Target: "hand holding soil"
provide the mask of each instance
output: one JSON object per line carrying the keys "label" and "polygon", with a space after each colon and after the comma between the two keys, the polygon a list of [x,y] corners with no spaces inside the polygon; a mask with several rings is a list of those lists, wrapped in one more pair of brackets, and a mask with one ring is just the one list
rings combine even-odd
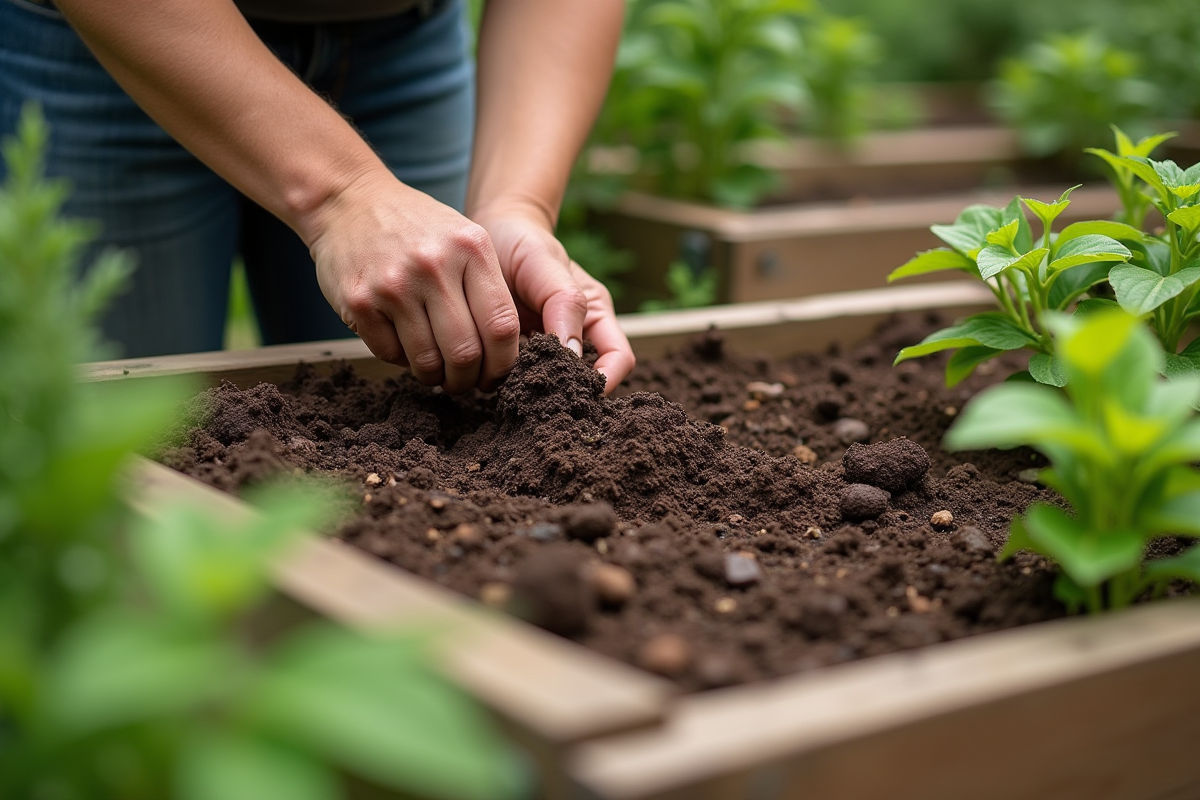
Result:
{"label": "hand holding soil", "polygon": [[518,316],[486,231],[445,205],[399,182],[389,174],[372,174],[359,179],[330,200],[317,212],[316,234],[309,243],[322,292],[342,318],[381,360],[409,367],[416,378],[425,385],[440,385],[449,393],[462,393],[476,386],[490,390],[515,363],[519,330]]}

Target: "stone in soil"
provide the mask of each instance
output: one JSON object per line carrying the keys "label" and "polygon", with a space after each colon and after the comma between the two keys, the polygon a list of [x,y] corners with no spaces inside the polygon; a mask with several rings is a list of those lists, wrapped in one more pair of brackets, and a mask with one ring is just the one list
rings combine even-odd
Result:
{"label": "stone in soil", "polygon": [[844,456],[842,462],[847,481],[868,484],[894,494],[916,485],[930,468],[930,460],[924,448],[912,440],[901,438],[869,445],[851,444]]}

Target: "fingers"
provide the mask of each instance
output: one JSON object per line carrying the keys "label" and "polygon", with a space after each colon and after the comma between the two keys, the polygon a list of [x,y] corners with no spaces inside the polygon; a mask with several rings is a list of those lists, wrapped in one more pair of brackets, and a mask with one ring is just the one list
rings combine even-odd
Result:
{"label": "fingers", "polygon": [[504,280],[494,253],[489,244],[486,252],[475,253],[467,262],[462,286],[471,317],[472,327],[477,334],[477,341],[481,348],[481,357],[476,373],[476,382],[483,391],[491,391],[511,369],[517,357],[521,323],[512,297]]}
{"label": "fingers", "polygon": [[515,293],[529,309],[540,313],[542,331],[555,333],[562,344],[578,355],[582,355],[582,343],[587,312],[587,298],[572,273],[565,250],[547,231],[523,231],[515,236],[518,243],[511,249],[520,255],[508,255]]}
{"label": "fingers", "polygon": [[610,394],[629,374],[637,362],[629,341],[617,323],[611,296],[604,285],[587,273],[576,262],[571,262],[572,277],[581,285],[587,299],[587,316],[585,332],[600,353],[594,368],[606,377],[605,394]]}

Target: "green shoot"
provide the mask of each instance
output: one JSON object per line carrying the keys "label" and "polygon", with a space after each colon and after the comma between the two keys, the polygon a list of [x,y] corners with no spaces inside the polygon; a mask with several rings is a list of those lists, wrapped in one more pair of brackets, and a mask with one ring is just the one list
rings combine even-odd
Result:
{"label": "green shoot", "polygon": [[647,300],[640,305],[639,311],[646,312],[704,307],[713,305],[717,298],[717,274],[711,266],[698,271],[681,260],[676,260],[669,265],[666,277],[666,283],[671,294],[668,300]]}
{"label": "green shoot", "polygon": [[1074,513],[1041,502],[1013,521],[1009,541],[999,557],[1004,560],[1020,550],[1031,550],[1054,560],[1062,569],[1055,586],[1056,594],[1072,611],[1084,608],[1091,612],[1124,607],[1147,593],[1162,594],[1172,579],[1200,580],[1200,549],[1193,547],[1177,557],[1143,563],[1148,543],[1161,536],[1200,536],[1200,473],[1190,465],[1200,459],[1200,421],[1192,411],[1200,396],[1200,374],[1165,380],[1158,375],[1164,356],[1151,332],[1132,316],[1112,307],[1085,317],[1047,316],[1055,335],[1053,354],[1065,377],[1065,393],[1030,383],[1010,382],[987,389],[969,403],[946,436],[945,446],[952,450],[1031,446],[1052,462],[1039,479],[1066,499]]}

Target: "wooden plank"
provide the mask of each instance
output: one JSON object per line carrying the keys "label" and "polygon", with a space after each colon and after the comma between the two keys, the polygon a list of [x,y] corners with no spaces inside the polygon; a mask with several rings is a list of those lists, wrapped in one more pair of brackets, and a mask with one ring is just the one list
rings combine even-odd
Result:
{"label": "wooden plank", "polygon": [[[460,595],[372,557],[337,540],[311,536],[275,565],[274,583],[289,596],[328,617],[357,628],[385,628],[406,625],[432,626],[446,631],[439,651],[448,674],[494,711],[542,741],[561,747],[594,736],[652,725],[661,719],[666,702],[676,693],[668,682],[614,660],[598,656],[572,643],[497,612],[489,612]],[[196,502],[231,520],[240,520],[255,512],[240,500],[154,462],[139,460],[135,466],[129,500],[136,510],[152,518],[169,503]]]}
{"label": "wooden plank", "polygon": [[1151,800],[1190,788],[1191,796],[1200,795],[1200,761],[1193,750],[1200,739],[1200,696],[1194,678],[1200,671],[1200,600],[1163,602],[1101,617],[1061,620],[859,662],[773,682],[683,698],[662,729],[590,743],[575,749],[569,769],[581,785],[578,796],[608,800],[723,800],[727,798],[922,799],[1054,798],[1058,800]]}

